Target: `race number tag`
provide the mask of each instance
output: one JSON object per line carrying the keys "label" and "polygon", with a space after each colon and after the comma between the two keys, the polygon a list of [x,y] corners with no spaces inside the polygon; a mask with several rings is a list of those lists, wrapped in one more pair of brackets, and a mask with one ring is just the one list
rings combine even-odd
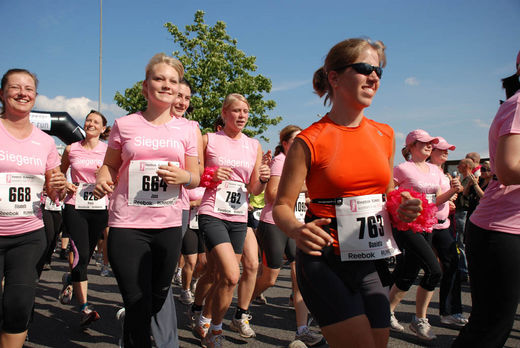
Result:
{"label": "race number tag", "polygon": [[[157,173],[159,166],[168,165],[168,161],[131,161],[129,168],[128,205],[135,206],[140,206],[161,207],[174,205],[179,196],[180,189],[180,185],[169,185],[160,178]],[[179,162],[169,162],[178,167],[179,167]]]}
{"label": "race number tag", "polygon": [[340,205],[336,205],[336,213],[338,228],[338,237],[340,249],[341,261],[347,261],[376,260],[390,257],[400,253],[393,237],[388,214],[384,205],[383,196],[380,194],[343,198],[343,203]]}
{"label": "race number tag", "polygon": [[426,198],[426,200],[429,202],[427,203],[431,203],[435,204],[436,202],[436,194],[425,194]]}
{"label": "race number tag", "polygon": [[307,207],[305,203],[306,197],[305,198],[305,193],[300,193],[297,199],[295,206],[295,215],[297,220],[303,223],[304,223],[305,216],[307,209]]}
{"label": "race number tag", "polygon": [[0,216],[21,217],[36,216],[40,209],[40,199],[45,181],[44,175],[36,175],[16,173],[0,173]]}
{"label": "race number tag", "polygon": [[62,202],[60,202],[57,204],[54,202],[47,196],[45,200],[45,205],[44,209],[50,211],[61,211],[63,206]]}
{"label": "race number tag", "polygon": [[198,213],[199,207],[191,207],[190,209],[190,213],[189,228],[193,230],[195,230],[199,229],[198,220]]}
{"label": "race number tag", "polygon": [[106,209],[106,200],[104,196],[100,199],[96,198],[93,193],[95,188],[95,184],[80,183],[77,189],[75,199],[75,209],[102,210]]}
{"label": "race number tag", "polygon": [[246,215],[248,206],[247,199],[247,192],[244,183],[233,181],[223,181],[217,188],[215,201],[214,212],[235,215]]}

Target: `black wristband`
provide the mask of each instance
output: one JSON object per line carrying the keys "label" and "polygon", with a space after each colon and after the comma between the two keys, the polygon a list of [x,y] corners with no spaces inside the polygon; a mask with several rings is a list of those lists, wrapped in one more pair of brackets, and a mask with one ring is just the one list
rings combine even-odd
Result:
{"label": "black wristband", "polygon": [[269,180],[269,179],[265,181],[263,181],[260,177],[259,179],[260,183],[265,184],[267,184]]}

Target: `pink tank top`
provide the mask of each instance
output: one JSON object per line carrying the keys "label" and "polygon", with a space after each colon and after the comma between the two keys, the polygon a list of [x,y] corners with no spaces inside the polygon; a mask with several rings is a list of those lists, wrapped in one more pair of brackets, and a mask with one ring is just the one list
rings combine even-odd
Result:
{"label": "pink tank top", "polygon": [[109,226],[124,228],[165,228],[181,226],[182,222],[182,209],[181,200],[177,199],[175,205],[160,207],[135,206],[128,204],[129,180],[129,169],[131,161],[163,161],[178,162],[180,167],[185,169],[185,156],[197,157],[197,144],[191,132],[186,130],[186,123],[175,118],[162,125],[155,125],[148,122],[140,112],[122,117],[116,120],[110,134],[108,146],[116,150],[120,150],[122,163],[119,169],[119,181],[110,199],[109,208]]}
{"label": "pink tank top", "polygon": [[[0,120],[0,173],[19,173],[37,175],[45,175],[46,171],[56,168],[60,165],[60,159],[53,138],[34,126],[31,134],[26,139],[18,139],[12,136],[4,127]],[[0,236],[4,236],[17,235],[36,230],[43,227],[42,217],[39,203],[34,206],[35,214],[30,216],[11,216],[7,213],[0,211]],[[0,187],[8,189],[9,176],[6,175]],[[43,184],[41,188],[39,192],[43,192]]]}
{"label": "pink tank top", "polygon": [[[271,170],[271,176],[276,176],[280,177],[281,176],[285,160],[286,157],[284,153],[280,153],[272,159],[270,170]],[[272,213],[273,206],[273,202],[267,203],[267,201],[261,213],[260,220],[261,221],[272,224],[275,224]]]}
{"label": "pink tank top", "polygon": [[[192,135],[195,142],[197,142],[197,135],[199,130],[200,130],[198,122],[181,117],[178,117],[177,120],[185,124],[193,134]],[[181,205],[183,210],[189,210],[189,204],[190,200],[187,193],[188,190],[183,186],[182,185],[181,192]]]}
{"label": "pink tank top", "polygon": [[[205,167],[230,167],[233,171],[230,180],[246,184],[248,184],[255,165],[258,152],[259,141],[248,137],[242,133],[239,139],[232,139],[225,134],[223,130],[216,133],[207,133],[208,141],[205,154]],[[243,215],[236,215],[214,212],[216,189],[207,188],[205,192],[199,210],[199,214],[203,214],[213,216],[220,219],[233,222],[247,222],[247,214]]]}
{"label": "pink tank top", "polygon": [[[102,166],[107,147],[107,144],[101,141],[97,145],[94,149],[90,150],[87,149],[82,146],[81,141],[70,144],[69,158],[71,173],[71,179],[74,184],[83,183],[96,183],[96,171]],[[75,205],[75,194],[73,195],[67,195],[64,202],[67,204]]]}

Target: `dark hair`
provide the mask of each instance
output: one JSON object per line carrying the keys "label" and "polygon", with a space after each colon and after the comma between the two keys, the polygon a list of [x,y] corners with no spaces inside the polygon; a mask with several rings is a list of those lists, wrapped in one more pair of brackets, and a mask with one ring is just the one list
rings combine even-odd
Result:
{"label": "dark hair", "polygon": [[345,65],[352,64],[360,55],[362,51],[368,47],[370,47],[377,51],[381,67],[386,66],[385,45],[380,41],[373,41],[369,39],[357,38],[352,38],[340,42],[331,48],[325,60],[324,65],[315,72],[313,78],[313,88],[320,98],[325,95],[324,105],[333,98],[333,91],[328,80],[328,72],[333,71],[337,71],[339,72],[345,69]]}
{"label": "dark hair", "polygon": [[214,126],[214,131],[217,132],[220,130],[218,128],[220,127],[221,129],[224,128],[225,124],[223,118],[220,116],[219,115],[215,121]]}
{"label": "dark hair", "polygon": [[[23,73],[27,74],[32,77],[34,81],[36,89],[37,89],[39,81],[38,80],[35,74],[25,69],[15,68],[8,70],[3,76],[1,80],[1,82],[0,89],[4,90],[6,86],[9,76],[16,73]],[[0,114],[3,114],[5,110],[3,105],[4,101],[2,99],[0,94],[0,102],[2,102],[2,107],[0,111]]]}
{"label": "dark hair", "polygon": [[276,146],[274,156],[278,155],[280,153],[286,153],[284,152],[283,143],[285,141],[289,141],[292,136],[295,132],[303,130],[298,126],[294,125],[289,125],[285,127],[280,131],[280,140],[278,145]]}
{"label": "dark hair", "polygon": [[[182,84],[188,87],[190,90],[191,95],[193,95],[195,92],[192,87],[188,80],[187,80],[184,76],[180,82],[180,84]],[[187,114],[191,114],[192,110],[193,112],[193,107],[190,102],[190,104],[186,110],[185,113]]]}
{"label": "dark hair", "polygon": [[110,137],[109,136],[111,130],[111,126],[107,126],[107,120],[105,116],[99,112],[93,109],[87,114],[86,119],[89,115],[94,114],[98,115],[101,117],[103,126],[106,127],[105,131],[101,134],[100,135],[100,139],[105,140],[106,140]]}
{"label": "dark hair", "polygon": [[520,88],[520,83],[519,76],[515,74],[506,78],[502,79],[502,85],[505,90],[506,94],[506,99],[508,99],[514,95]]}

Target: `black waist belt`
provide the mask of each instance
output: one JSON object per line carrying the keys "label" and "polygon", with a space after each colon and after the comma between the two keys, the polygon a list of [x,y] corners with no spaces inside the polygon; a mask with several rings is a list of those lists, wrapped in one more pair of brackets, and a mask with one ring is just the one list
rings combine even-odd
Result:
{"label": "black waist belt", "polygon": [[446,220],[438,220],[438,224],[442,224],[446,222]]}
{"label": "black waist belt", "polygon": [[[336,205],[338,206],[343,204],[343,198],[316,198],[318,199],[313,199],[312,198],[311,203],[319,204],[332,205]],[[383,202],[386,202],[386,194],[382,194],[383,199],[382,197]],[[351,198],[349,197],[344,197],[347,198]]]}

